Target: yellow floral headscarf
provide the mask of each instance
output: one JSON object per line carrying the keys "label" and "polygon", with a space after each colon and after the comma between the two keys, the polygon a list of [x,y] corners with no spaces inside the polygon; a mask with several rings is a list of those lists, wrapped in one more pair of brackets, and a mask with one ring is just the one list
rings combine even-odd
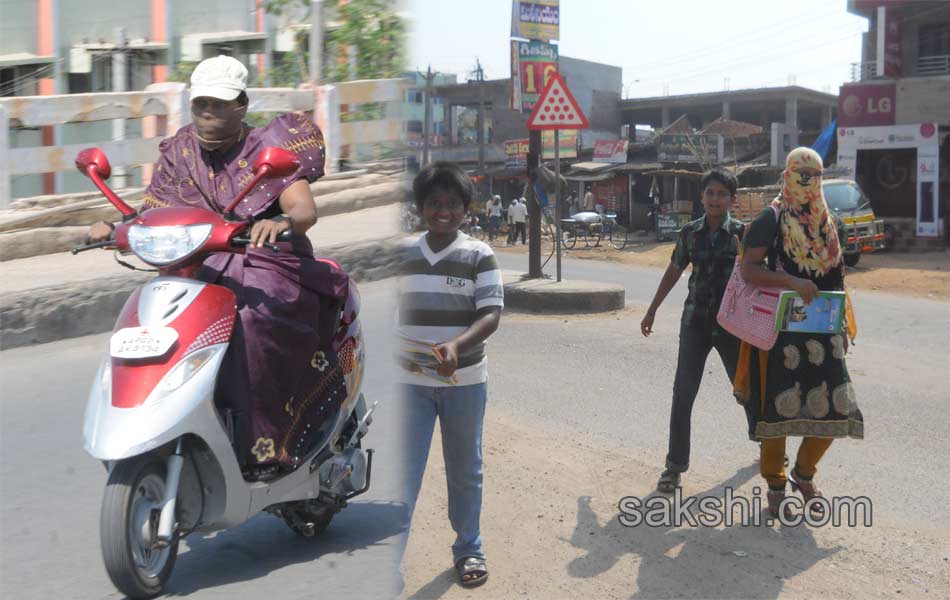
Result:
{"label": "yellow floral headscarf", "polygon": [[788,156],[783,177],[783,187],[780,199],[782,207],[781,233],[785,251],[802,271],[810,274],[823,275],[842,263],[842,254],[835,220],[831,217],[823,194],[820,177],[811,176],[808,171],[823,172],[822,158],[811,148],[800,147],[793,150]]}

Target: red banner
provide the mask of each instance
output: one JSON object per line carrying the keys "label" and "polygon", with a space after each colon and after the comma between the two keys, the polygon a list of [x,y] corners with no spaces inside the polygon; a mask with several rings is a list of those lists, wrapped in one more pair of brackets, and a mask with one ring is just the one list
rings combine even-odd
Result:
{"label": "red banner", "polygon": [[885,58],[884,73],[885,77],[893,78],[897,78],[901,76],[902,63],[901,42],[901,17],[902,11],[888,7],[885,12],[885,40],[884,44],[885,52]]}
{"label": "red banner", "polygon": [[839,96],[838,125],[846,127],[861,126],[895,125],[896,91],[896,84],[861,84],[859,85],[841,85]]}

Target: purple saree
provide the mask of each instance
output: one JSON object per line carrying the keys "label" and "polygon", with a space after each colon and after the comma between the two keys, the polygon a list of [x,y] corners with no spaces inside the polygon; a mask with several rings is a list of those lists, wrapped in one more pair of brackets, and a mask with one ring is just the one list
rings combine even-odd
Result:
{"label": "purple saree", "polygon": [[[330,345],[348,289],[348,275],[330,263],[314,260],[312,247],[306,236],[295,235],[291,242],[282,243],[279,254],[265,248],[247,250],[245,255],[221,253],[207,258],[198,277],[231,288],[237,295],[238,321],[217,393],[219,406],[238,413],[236,443],[244,465],[273,464],[297,466],[317,427],[347,396],[339,362]],[[209,152],[200,147],[192,124],[162,142],[160,160],[145,196],[145,208],[172,206],[198,206],[220,213],[252,178],[252,165],[258,153],[266,146],[280,146],[296,152],[302,166],[288,178],[263,180],[236,209],[237,215],[254,220],[281,215],[278,199],[281,193],[299,178],[312,182],[324,174],[324,146],[321,132],[306,116],[285,113],[263,128],[244,127],[244,135],[231,149]]]}

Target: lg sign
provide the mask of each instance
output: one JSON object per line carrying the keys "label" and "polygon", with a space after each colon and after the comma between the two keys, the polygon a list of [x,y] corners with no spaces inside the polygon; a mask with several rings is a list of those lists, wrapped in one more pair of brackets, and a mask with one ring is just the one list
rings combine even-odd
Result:
{"label": "lg sign", "polygon": [[886,97],[875,98],[871,97],[865,98],[866,103],[865,107],[861,105],[862,99],[855,95],[850,95],[845,99],[844,106],[844,110],[849,116],[856,117],[860,115],[862,111],[869,115],[877,113],[890,113],[892,110],[892,102],[890,98]]}
{"label": "lg sign", "polygon": [[840,125],[849,126],[888,125],[894,124],[896,85],[889,85],[872,85],[842,86],[839,98],[839,111]]}

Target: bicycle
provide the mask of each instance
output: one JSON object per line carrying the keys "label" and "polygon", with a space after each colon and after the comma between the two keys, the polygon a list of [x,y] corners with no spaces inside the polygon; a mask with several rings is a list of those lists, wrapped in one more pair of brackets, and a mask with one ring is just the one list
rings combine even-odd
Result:
{"label": "bicycle", "polygon": [[[604,237],[608,238],[611,246],[618,250],[624,250],[629,240],[629,234],[625,227],[617,223],[615,213],[607,213],[603,215],[593,216],[594,213],[579,213],[585,216],[583,220],[577,219],[578,215],[569,219],[562,219],[562,245],[569,249],[575,247],[579,239],[583,238],[586,247],[598,247]],[[585,215],[591,215],[590,219]]]}
{"label": "bicycle", "polygon": [[619,250],[623,250],[629,242],[629,236],[627,228],[617,223],[617,213],[605,213],[601,218],[600,222],[590,224],[585,241],[589,247],[595,247],[599,246],[601,239],[606,237],[613,248]]}

